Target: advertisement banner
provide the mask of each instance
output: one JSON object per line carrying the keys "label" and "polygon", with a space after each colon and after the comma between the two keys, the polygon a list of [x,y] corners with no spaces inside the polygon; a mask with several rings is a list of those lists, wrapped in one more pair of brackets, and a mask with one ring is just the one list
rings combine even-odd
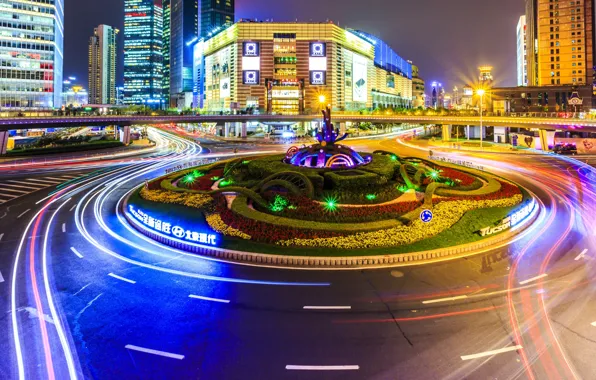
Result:
{"label": "advertisement banner", "polygon": [[230,84],[230,79],[229,77],[227,78],[222,78],[220,81],[220,99],[222,99],[229,98],[231,95]]}
{"label": "advertisement banner", "polygon": [[310,57],[326,57],[326,43],[320,42],[311,42],[310,45]]}
{"label": "advertisement banner", "polygon": [[367,82],[368,68],[368,62],[366,58],[360,55],[354,54],[353,59],[353,102],[367,102],[368,98]]}

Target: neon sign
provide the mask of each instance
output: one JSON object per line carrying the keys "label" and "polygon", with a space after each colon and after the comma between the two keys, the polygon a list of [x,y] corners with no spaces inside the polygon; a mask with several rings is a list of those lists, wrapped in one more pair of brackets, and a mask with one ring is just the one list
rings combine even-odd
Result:
{"label": "neon sign", "polygon": [[534,209],[535,205],[535,201],[533,198],[529,203],[509,216],[505,218],[496,226],[486,227],[479,230],[480,236],[489,236],[503,231],[516,226],[517,225],[528,217]]}
{"label": "neon sign", "polygon": [[170,236],[186,241],[215,246],[217,245],[217,235],[186,229],[178,225],[173,225],[166,221],[154,217],[144,212],[140,209],[135,209],[134,205],[129,205],[129,209],[130,213],[134,218],[145,226],[153,230],[161,233]]}

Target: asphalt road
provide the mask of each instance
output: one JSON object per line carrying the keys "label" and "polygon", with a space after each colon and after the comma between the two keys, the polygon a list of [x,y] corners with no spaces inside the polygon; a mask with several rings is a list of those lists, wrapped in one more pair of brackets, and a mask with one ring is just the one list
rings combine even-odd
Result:
{"label": "asphalt road", "polygon": [[[547,156],[520,156],[470,153],[466,159],[528,187],[545,205],[537,222],[515,242],[468,258],[430,265],[391,269],[354,271],[307,271],[274,269],[224,263],[184,254],[148,241],[123,224],[116,211],[119,200],[146,179],[165,174],[165,169],[198,159],[229,154],[232,146],[213,145],[207,155],[190,142],[160,133],[160,148],[150,157],[103,164],[105,171],[91,174],[57,192],[54,185],[0,205],[0,303],[5,311],[0,318],[0,378],[32,378],[161,379],[184,378],[215,379],[445,379],[530,378],[535,379],[594,378],[596,350],[596,307],[594,292],[596,179],[592,169],[576,161]],[[427,152],[400,143],[393,139],[375,139],[351,144],[368,150],[385,149],[404,155],[426,156]],[[267,151],[284,147],[253,146],[250,151]],[[47,168],[39,176],[54,176]],[[450,152],[434,153],[459,158]]]}

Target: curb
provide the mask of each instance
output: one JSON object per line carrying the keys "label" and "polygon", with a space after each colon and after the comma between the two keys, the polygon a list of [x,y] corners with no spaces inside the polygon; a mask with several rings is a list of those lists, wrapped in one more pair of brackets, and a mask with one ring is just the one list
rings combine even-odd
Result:
{"label": "curb", "polygon": [[132,192],[124,199],[120,210],[130,225],[140,233],[162,244],[187,252],[193,253],[210,258],[234,263],[261,266],[294,269],[316,269],[320,270],[331,269],[368,269],[428,264],[482,253],[482,249],[486,250],[494,249],[497,244],[502,243],[511,239],[525,230],[537,219],[541,211],[540,204],[537,200],[534,209],[529,217],[514,229],[473,243],[434,250],[400,254],[373,256],[334,257],[288,256],[238,251],[187,243],[170,239],[161,235],[140,227],[140,223],[128,216],[128,201]]}

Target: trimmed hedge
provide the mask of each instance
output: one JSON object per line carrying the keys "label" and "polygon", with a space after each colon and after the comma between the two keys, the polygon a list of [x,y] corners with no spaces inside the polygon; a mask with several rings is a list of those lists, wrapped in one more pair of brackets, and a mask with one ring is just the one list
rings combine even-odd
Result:
{"label": "trimmed hedge", "polygon": [[362,192],[367,192],[367,188],[381,186],[387,184],[388,180],[387,178],[374,173],[357,170],[350,170],[350,173],[355,173],[358,175],[347,175],[349,176],[342,175],[337,172],[326,172],[324,175],[325,179],[328,180],[335,190],[340,191],[352,191],[356,190]]}
{"label": "trimmed hedge", "polygon": [[103,141],[95,143],[89,143],[43,148],[21,149],[7,151],[6,156],[27,156],[65,153],[78,152],[90,150],[94,150],[116,148],[125,146],[122,142],[116,141]]}

